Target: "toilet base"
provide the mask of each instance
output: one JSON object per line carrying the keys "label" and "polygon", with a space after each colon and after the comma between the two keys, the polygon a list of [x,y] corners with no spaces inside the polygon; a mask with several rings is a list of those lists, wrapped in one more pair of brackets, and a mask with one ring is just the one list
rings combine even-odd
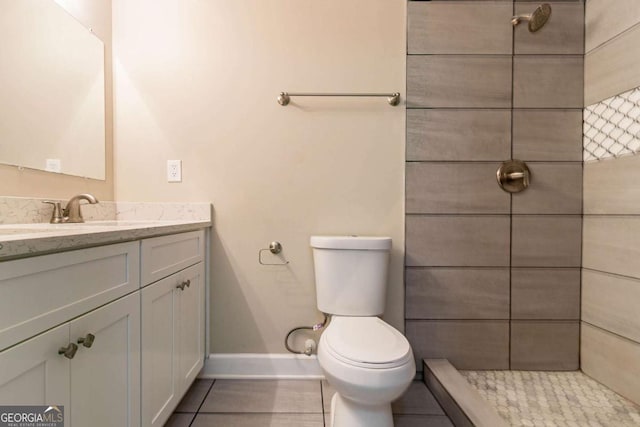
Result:
{"label": "toilet base", "polygon": [[330,427],[394,427],[391,405],[390,403],[374,406],[368,405],[364,405],[346,399],[336,392],[333,397],[331,404]]}

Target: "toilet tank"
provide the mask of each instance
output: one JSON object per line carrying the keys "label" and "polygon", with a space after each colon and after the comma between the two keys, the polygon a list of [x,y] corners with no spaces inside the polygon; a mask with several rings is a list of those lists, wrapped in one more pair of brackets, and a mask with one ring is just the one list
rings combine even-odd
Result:
{"label": "toilet tank", "polygon": [[315,275],[315,281],[318,309],[324,313],[347,316],[372,316],[379,315],[384,312],[388,271],[389,255],[392,240],[388,237],[340,236],[312,236],[310,242],[313,252]]}

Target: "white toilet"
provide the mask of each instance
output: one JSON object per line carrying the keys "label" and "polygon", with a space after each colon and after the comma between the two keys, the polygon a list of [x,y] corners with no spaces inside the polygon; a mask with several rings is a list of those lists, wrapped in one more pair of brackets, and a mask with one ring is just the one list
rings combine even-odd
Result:
{"label": "white toilet", "polygon": [[321,337],[318,349],[318,360],[327,380],[337,391],[332,400],[331,409],[331,427],[393,427],[391,402],[401,396],[408,387],[415,375],[415,362],[409,343],[401,333],[377,317],[384,312],[389,253],[392,239],[385,237],[331,236],[311,236],[310,243],[313,250],[317,298],[317,304],[320,311],[332,315],[332,319]]}

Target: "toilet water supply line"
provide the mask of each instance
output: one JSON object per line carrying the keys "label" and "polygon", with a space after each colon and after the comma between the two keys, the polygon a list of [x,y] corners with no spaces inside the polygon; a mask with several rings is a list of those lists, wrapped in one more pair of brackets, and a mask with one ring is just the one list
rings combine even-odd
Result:
{"label": "toilet water supply line", "polygon": [[286,335],[284,343],[287,350],[292,353],[297,354],[304,354],[308,356],[311,356],[315,346],[315,342],[310,339],[305,342],[305,351],[299,351],[292,349],[289,345],[289,338],[291,335],[293,333],[300,330],[308,330],[317,331],[323,329],[326,325],[330,317],[324,312],[324,320],[320,323],[318,323],[312,326],[304,326],[296,327],[290,330]]}

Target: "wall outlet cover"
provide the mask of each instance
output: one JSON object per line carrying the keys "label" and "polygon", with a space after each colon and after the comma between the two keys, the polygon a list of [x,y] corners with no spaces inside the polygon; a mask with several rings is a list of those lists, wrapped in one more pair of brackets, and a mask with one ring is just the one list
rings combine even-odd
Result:
{"label": "wall outlet cover", "polygon": [[181,160],[167,160],[167,182],[182,182],[182,167]]}

